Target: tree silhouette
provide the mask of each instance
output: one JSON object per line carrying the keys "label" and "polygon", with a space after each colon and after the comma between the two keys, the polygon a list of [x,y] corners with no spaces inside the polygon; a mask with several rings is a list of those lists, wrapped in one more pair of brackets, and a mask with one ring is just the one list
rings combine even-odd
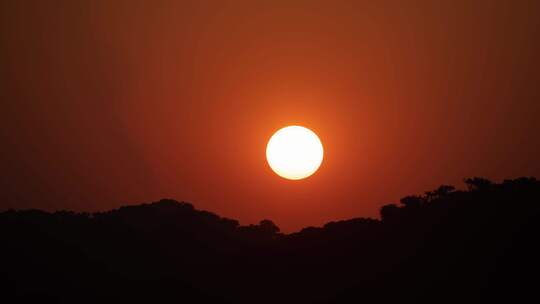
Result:
{"label": "tree silhouette", "polygon": [[490,180],[483,178],[477,177],[473,177],[475,178],[468,178],[464,180],[465,183],[470,191],[479,190],[486,190],[493,186],[493,184]]}
{"label": "tree silhouette", "polygon": [[400,203],[404,205],[406,207],[420,207],[424,200],[422,197],[414,195],[410,195],[412,196],[407,196],[400,199]]}
{"label": "tree silhouette", "polygon": [[380,212],[381,218],[383,221],[387,221],[391,220],[397,216],[399,215],[399,207],[394,204],[390,204],[382,206]]}
{"label": "tree silhouette", "polygon": [[442,185],[434,191],[433,192],[435,197],[440,198],[447,196],[453,191],[455,190],[455,187],[450,185]]}
{"label": "tree silhouette", "polygon": [[306,303],[395,302],[399,301],[434,302],[473,300],[484,302],[506,299],[513,302],[525,302],[527,297],[535,300],[536,282],[535,277],[540,270],[539,249],[536,240],[540,231],[540,182],[534,178],[519,178],[498,183],[476,177],[464,180],[469,191],[456,191],[453,186],[443,185],[421,196],[413,195],[402,198],[399,204],[388,204],[380,208],[381,219],[357,218],[331,222],[321,227],[307,227],[296,233],[284,234],[271,220],[265,219],[254,225],[241,226],[236,220],[221,217],[211,212],[198,210],[190,204],[167,199],[156,202],[91,214],[62,211],[52,213],[36,210],[9,210],[0,213],[0,260],[4,262],[0,268],[0,298],[4,304],[41,301],[91,303],[115,300],[119,302],[159,302],[172,301],[192,303]]}
{"label": "tree silhouette", "polygon": [[265,219],[260,221],[259,226],[262,231],[270,235],[274,235],[278,233],[279,233],[280,229],[277,225],[274,224],[271,220]]}

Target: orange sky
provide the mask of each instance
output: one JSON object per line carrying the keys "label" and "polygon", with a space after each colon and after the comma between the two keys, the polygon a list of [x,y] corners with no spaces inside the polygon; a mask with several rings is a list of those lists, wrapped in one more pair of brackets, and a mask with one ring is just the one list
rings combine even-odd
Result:
{"label": "orange sky", "polygon": [[[464,177],[483,176],[497,180],[520,176],[540,175],[540,103],[538,85],[540,81],[540,1],[415,1],[293,1],[63,1],[53,3],[41,1],[2,1],[0,9],[0,30],[2,78],[2,143],[0,185],[3,193],[0,208],[68,209],[94,211],[169,197],[192,202],[196,207],[241,220],[244,225],[269,217],[287,232],[333,220],[362,216],[376,216],[379,206],[409,194],[420,193],[444,183],[460,186]],[[272,173],[265,160],[265,143],[276,130],[290,124],[303,125],[318,133],[325,147],[325,159],[317,174],[303,181],[287,181]]]}

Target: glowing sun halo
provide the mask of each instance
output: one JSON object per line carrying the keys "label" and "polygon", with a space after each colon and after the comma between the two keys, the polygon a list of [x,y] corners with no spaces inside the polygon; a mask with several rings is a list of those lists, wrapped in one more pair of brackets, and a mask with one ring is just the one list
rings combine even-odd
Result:
{"label": "glowing sun halo", "polygon": [[274,172],[280,176],[287,179],[296,180],[302,179],[311,175],[317,171],[321,164],[323,159],[323,147],[321,142],[317,135],[312,131],[304,127],[298,126],[288,126],[277,131],[270,139],[267,145],[266,152],[267,161]]}

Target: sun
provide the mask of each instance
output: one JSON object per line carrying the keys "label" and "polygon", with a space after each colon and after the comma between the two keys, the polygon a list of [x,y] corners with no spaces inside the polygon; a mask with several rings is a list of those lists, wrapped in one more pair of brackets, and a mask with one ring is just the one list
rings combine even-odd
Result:
{"label": "sun", "polygon": [[270,139],[267,144],[266,153],[267,160],[270,166],[275,173],[284,178],[292,180],[297,180],[307,178],[316,172],[322,163],[323,157],[323,147],[319,138],[313,131],[301,126],[287,126],[277,131]]}

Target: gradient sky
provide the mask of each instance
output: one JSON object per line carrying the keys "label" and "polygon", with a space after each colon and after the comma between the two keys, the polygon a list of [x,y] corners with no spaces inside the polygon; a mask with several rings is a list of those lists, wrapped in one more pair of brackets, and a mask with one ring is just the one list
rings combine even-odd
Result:
{"label": "gradient sky", "polygon": [[[287,232],[335,220],[361,216],[377,216],[379,207],[409,194],[420,193],[444,183],[460,186],[464,177],[482,176],[497,180],[522,176],[540,176],[540,1],[113,1],[0,1],[1,126],[0,185],[2,192],[0,208],[96,211],[168,197],[192,202],[196,207],[240,220],[243,225],[268,217]],[[307,180],[289,181],[276,176],[266,164],[265,147],[270,136],[281,127],[293,124],[303,125],[318,133],[325,147],[325,159],[319,171]]]}

